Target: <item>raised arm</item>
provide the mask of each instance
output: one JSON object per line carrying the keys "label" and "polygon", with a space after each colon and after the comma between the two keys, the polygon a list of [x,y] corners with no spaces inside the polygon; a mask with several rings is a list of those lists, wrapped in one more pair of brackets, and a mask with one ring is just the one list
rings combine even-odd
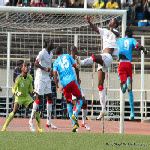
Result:
{"label": "raised arm", "polygon": [[98,27],[91,23],[90,18],[90,16],[86,15],[88,16],[85,16],[86,21],[90,24],[91,28],[96,32],[99,33]]}

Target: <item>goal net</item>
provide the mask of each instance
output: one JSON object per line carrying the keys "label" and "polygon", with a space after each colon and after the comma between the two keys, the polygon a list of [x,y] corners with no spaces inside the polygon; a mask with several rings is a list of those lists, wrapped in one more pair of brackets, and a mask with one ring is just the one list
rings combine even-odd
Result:
{"label": "goal net", "polygon": [[[56,60],[55,49],[58,46],[62,46],[65,53],[69,53],[69,48],[73,45],[77,46],[80,58],[83,59],[88,57],[94,54],[99,54],[103,48],[102,41],[101,37],[93,32],[89,25],[85,19],[85,15],[91,16],[91,22],[95,25],[100,27],[107,28],[110,19],[114,18],[114,17],[118,19],[120,23],[118,29],[124,37],[124,31],[126,27],[126,10],[110,10],[83,9],[56,8],[16,7],[0,7],[0,39],[1,43],[0,62],[1,65],[0,72],[2,75],[0,85],[3,89],[1,96],[1,116],[6,117],[11,110],[12,97],[11,88],[14,86],[13,77],[14,68],[18,65],[18,60],[24,60],[29,63],[30,63],[32,59],[36,57],[39,52],[43,47],[45,39],[50,38],[54,38],[54,55],[53,59]],[[92,65],[94,66],[81,67],[80,74],[82,82],[81,86],[88,103],[88,118],[94,117],[95,119],[99,114],[101,107],[99,100],[97,84],[97,71],[96,73],[97,64]],[[115,121],[119,120],[119,82],[117,77],[116,68],[116,64],[113,64],[109,71],[107,83],[106,81],[105,85],[107,93],[107,111],[108,109],[107,121],[112,120],[111,124],[107,123],[106,130],[110,130],[113,132],[119,132],[119,126],[117,126]],[[58,93],[56,94],[54,91],[55,96],[52,96],[56,98],[57,94],[57,102],[55,101],[53,111],[52,117],[59,119],[67,117],[65,102],[64,98]],[[46,107],[42,105],[41,108],[41,117],[46,118]],[[21,117],[26,117],[26,109],[19,114],[18,112],[16,116]],[[111,129],[114,125],[115,129]],[[101,126],[97,129],[100,130]],[[80,119],[82,114],[80,113]],[[109,76],[111,74],[111,79]],[[47,104],[43,102],[45,105]]]}

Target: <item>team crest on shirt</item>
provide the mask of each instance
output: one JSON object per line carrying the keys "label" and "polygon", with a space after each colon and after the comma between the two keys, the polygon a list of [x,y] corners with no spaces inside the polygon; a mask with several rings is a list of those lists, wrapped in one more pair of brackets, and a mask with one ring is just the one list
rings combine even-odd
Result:
{"label": "team crest on shirt", "polygon": [[24,87],[24,83],[22,82],[20,85],[20,87]]}

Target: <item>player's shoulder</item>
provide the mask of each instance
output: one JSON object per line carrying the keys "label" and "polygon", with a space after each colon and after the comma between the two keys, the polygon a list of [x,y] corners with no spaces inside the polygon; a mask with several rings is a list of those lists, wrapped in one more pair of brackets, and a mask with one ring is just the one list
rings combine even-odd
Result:
{"label": "player's shoulder", "polygon": [[21,80],[22,76],[22,74],[19,74],[16,78],[15,83],[17,80],[17,82]]}
{"label": "player's shoulder", "polygon": [[32,79],[34,78],[29,74],[27,72],[27,78]]}

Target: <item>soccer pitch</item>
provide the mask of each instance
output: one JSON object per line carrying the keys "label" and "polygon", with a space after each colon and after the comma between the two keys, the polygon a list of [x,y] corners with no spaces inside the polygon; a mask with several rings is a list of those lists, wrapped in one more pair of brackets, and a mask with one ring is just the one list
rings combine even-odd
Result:
{"label": "soccer pitch", "polygon": [[138,150],[136,149],[143,150],[141,149],[149,150],[150,148],[150,140],[149,142],[150,136],[148,135],[139,135],[127,134],[123,135],[119,134],[114,134],[104,133],[106,134],[98,133],[76,133],[56,132],[45,132],[41,133],[35,132],[18,132],[8,131],[6,132],[0,132],[0,150],[78,150],[76,149],[83,150],[81,149],[90,150],[104,150],[115,149],[124,150],[122,149],[131,150]]}

